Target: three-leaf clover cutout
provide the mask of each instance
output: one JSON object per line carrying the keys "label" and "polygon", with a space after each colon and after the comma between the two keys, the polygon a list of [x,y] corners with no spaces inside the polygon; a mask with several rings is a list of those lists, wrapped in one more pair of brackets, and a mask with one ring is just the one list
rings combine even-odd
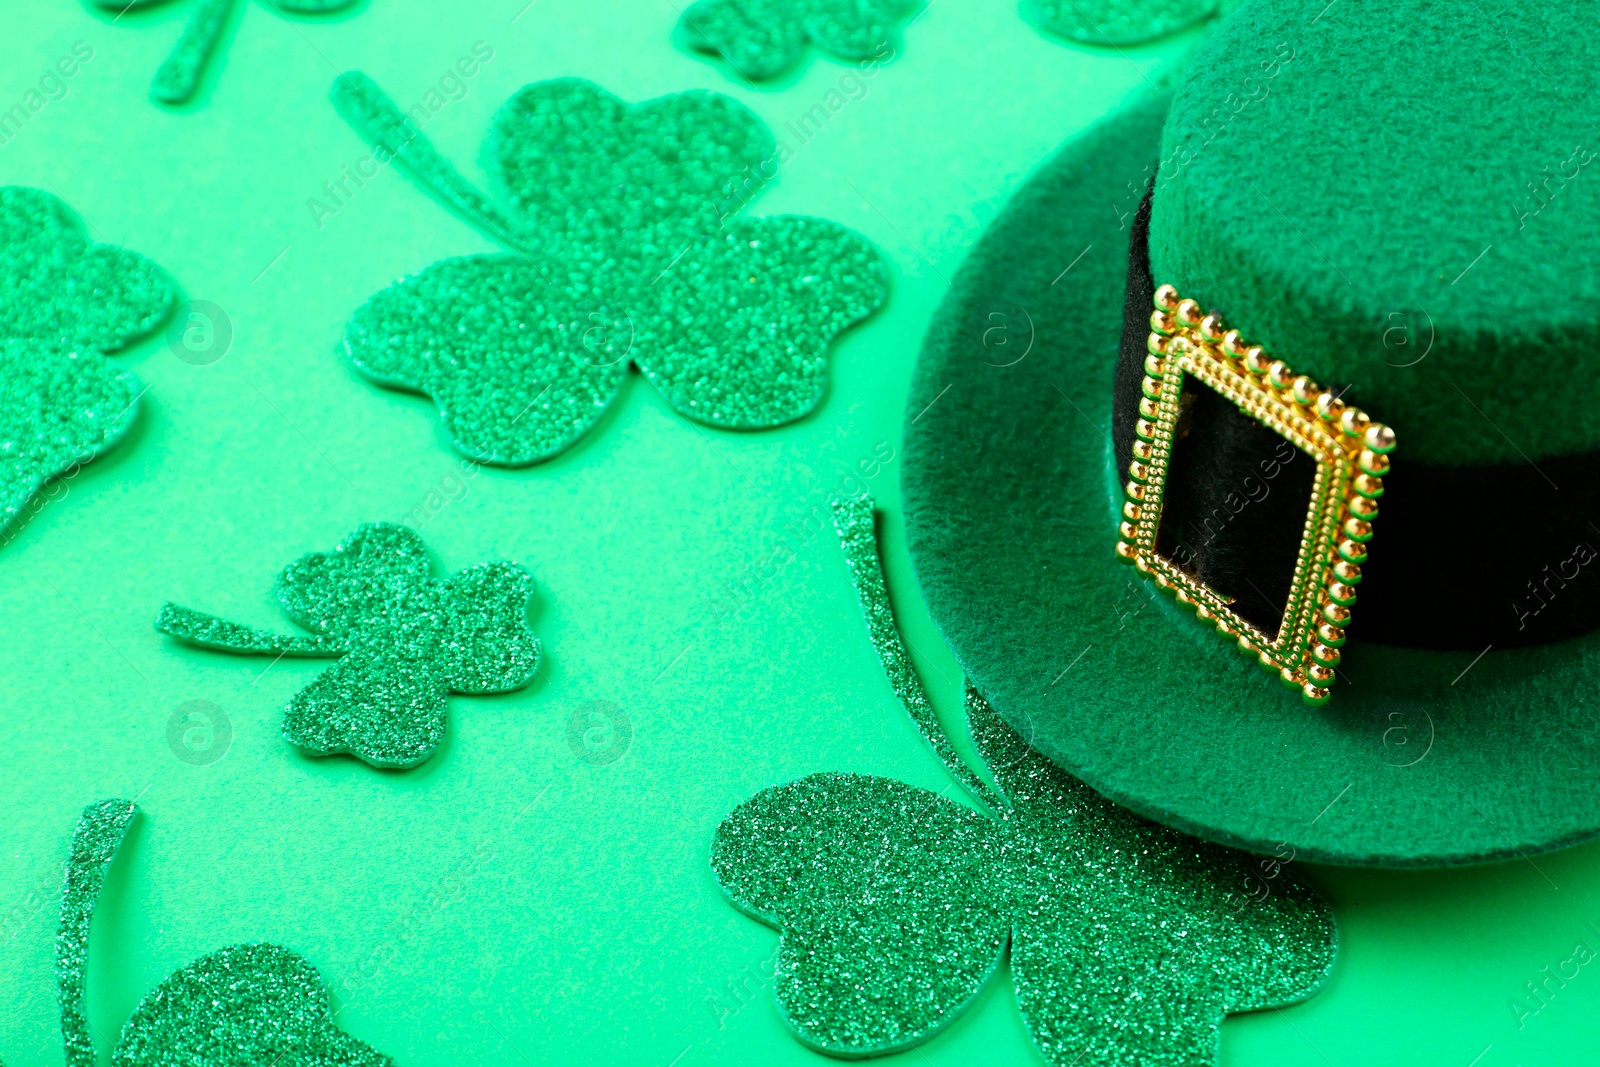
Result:
{"label": "three-leaf clover cutout", "polygon": [[748,109],[719,93],[687,92],[630,105],[585,80],[563,79],[527,85],[503,105],[494,121],[487,154],[509,208],[504,210],[455,171],[368,77],[355,71],[337,78],[331,95],[342,114],[375,145],[379,162],[395,159],[443,202],[511,252],[446,259],[377,293],[355,313],[345,332],[345,349],[356,368],[379,384],[432,396],[454,447],[480,462],[518,466],[547,459],[573,444],[613,404],[635,365],[678,412],[700,423],[727,429],[764,429],[803,417],[821,401],[827,382],[827,351],[835,336],[876,309],[886,297],[886,272],[880,256],[865,240],[833,222],[803,216],[741,217],[738,212],[778,168],[778,151],[770,132]]}
{"label": "three-leaf clover cutout", "polygon": [[782,1016],[804,1044],[840,1056],[877,1055],[916,1045],[952,1022],[986,986],[1008,952],[1018,1007],[1045,1061],[1058,1065],[1212,1064],[1217,1061],[1220,1023],[1226,1013],[1282,1006],[1310,996],[1326,978],[1335,956],[1336,932],[1328,906],[1287,874],[1273,881],[1282,891],[1251,898],[1243,890],[1258,873],[1258,858],[1185,836],[1121,809],[1062,771],[1034,749],[969,686],[966,707],[972,740],[994,783],[992,787],[964,764],[937,725],[896,632],[874,549],[871,504],[857,500],[840,507],[840,526],[875,643],[913,718],[976,806],[887,778],[838,773],[818,774],[764,791],[734,811],[717,829],[710,858],[714,875],[735,906],[781,931],[773,982]]}
{"label": "three-leaf clover cutout", "polygon": [[881,58],[891,51],[894,27],[914,6],[913,0],[697,0],[682,11],[677,32],[688,48],[722,56],[735,71],[752,81],[772,78],[795,64],[809,42],[837,57],[855,60]]}
{"label": "three-leaf clover cutout", "polygon": [[[178,969],[144,997],[125,1024],[111,1055],[111,1067],[186,1067],[196,1064],[236,1067],[273,1064],[277,1067],[393,1067],[393,1060],[336,1028],[326,987],[310,962],[291,950],[268,942],[228,946]],[[58,995],[67,1067],[95,1067],[96,1057],[86,1012],[88,944],[91,920],[109,868],[140,808],[129,800],[107,800],[85,807],[74,832],[62,896],[60,922],[56,943]]]}
{"label": "three-leaf clover cutout", "polygon": [[[156,72],[150,88],[151,97],[158,102],[175,105],[185,103],[194,95],[207,66],[224,46],[223,41],[241,0],[196,0],[196,7],[173,48]],[[354,4],[357,0],[264,0],[265,5],[283,15],[324,15],[337,12]],[[104,10],[115,12],[117,21],[129,10],[159,6],[169,0],[92,0]]]}
{"label": "three-leaf clover cutout", "polygon": [[104,358],[156,329],[169,314],[175,291],[165,272],[141,255],[90,240],[80,219],[58,198],[36,189],[0,187],[0,531],[20,519],[50,479],[68,476],[116,442],[134,422],[140,390],[134,377]]}
{"label": "three-leaf clover cutout", "polygon": [[525,687],[536,675],[541,644],[525,622],[535,582],[522,566],[502,561],[479,564],[441,580],[432,577],[426,546],[415,530],[394,523],[364,524],[329,553],[310,553],[282,570],[274,590],[282,610],[311,636],[284,636],[232,623],[170,602],[162,607],[156,628],[190,644],[232,652],[280,656],[338,658],[338,662],[293,697],[284,713],[283,735],[289,743],[311,754],[349,753],[376,767],[403,768],[417,765],[431,756],[445,735],[448,693],[503,693]]}

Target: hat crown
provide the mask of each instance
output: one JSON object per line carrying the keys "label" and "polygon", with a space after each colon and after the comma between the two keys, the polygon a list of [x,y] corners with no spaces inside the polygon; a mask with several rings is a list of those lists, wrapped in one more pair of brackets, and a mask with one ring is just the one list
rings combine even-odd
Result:
{"label": "hat crown", "polygon": [[1600,376],[1588,374],[1600,337],[1600,134],[1592,118],[1600,45],[1576,13],[1551,5],[1447,4],[1422,0],[1342,1],[1321,10],[1278,0],[1250,0],[1199,48],[1180,84],[1165,130],[1148,244],[1154,278],[1220,311],[1250,339],[1397,428],[1408,460],[1455,466],[1510,462],[1600,449],[1600,422],[1567,413],[1600,399]]}

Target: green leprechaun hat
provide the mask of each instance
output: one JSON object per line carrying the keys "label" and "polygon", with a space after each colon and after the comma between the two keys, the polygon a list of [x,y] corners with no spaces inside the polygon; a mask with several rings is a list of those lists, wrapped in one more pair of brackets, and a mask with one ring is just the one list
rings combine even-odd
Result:
{"label": "green leprechaun hat", "polygon": [[910,547],[925,598],[973,684],[1041,751],[1112,799],[1167,824],[1227,844],[1341,863],[1412,867],[1457,864],[1548,850],[1600,834],[1600,382],[1589,369],[1600,346],[1600,145],[1590,85],[1600,46],[1579,13],[1547,5],[1454,6],[1420,0],[1322,5],[1248,0],[1200,47],[1170,94],[1152,93],[1075,140],[1030,179],[969,259],[929,332],[908,408],[904,490]]}

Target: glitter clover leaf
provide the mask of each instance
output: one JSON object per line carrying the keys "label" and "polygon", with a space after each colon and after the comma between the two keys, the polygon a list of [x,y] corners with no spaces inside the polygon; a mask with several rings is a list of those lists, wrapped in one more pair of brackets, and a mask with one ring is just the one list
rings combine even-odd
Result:
{"label": "glitter clover leaf", "polygon": [[892,51],[894,26],[913,8],[912,0],[697,0],[682,13],[677,30],[685,45],[697,51],[721,56],[740,74],[755,81],[774,77],[797,62],[809,41],[833,56],[855,60],[881,58]]}
{"label": "glitter clover leaf", "polygon": [[615,401],[634,364],[680,414],[713,427],[748,430],[773,427],[808,415],[826,391],[828,348],[837,335],[878,308],[887,296],[886,270],[878,252],[861,237],[830,221],[800,216],[734,217],[759,187],[778,150],[769,131],[745,107],[718,93],[688,92],[630,105],[585,80],[563,79],[528,85],[501,107],[488,146],[509,210],[503,210],[459,175],[365,75],[353,71],[336,79],[331,96],[342,114],[376,146],[376,158],[398,160],[441,201],[513,252],[446,259],[377,293],[355,313],[345,332],[346,353],[359,371],[379,384],[431,396],[455,449],[481,462],[515,467],[545,460],[572,445]]}
{"label": "glitter clover leaf", "polygon": [[[171,51],[158,69],[151,84],[150,95],[157,102],[174,105],[185,103],[194,95],[206,67],[219,52],[225,49],[223,38],[234,16],[239,0],[198,0],[195,10]],[[354,4],[357,0],[266,0],[266,5],[281,14],[324,15],[338,12]],[[118,20],[130,8],[142,9],[163,4],[167,0],[92,0],[104,10],[116,12]]]}
{"label": "glitter clover leaf", "polygon": [[444,736],[448,693],[503,693],[526,687],[538,668],[541,644],[525,623],[535,582],[523,567],[505,561],[480,564],[442,580],[433,578],[423,538],[408,527],[382,523],[362,525],[330,553],[310,553],[282,570],[274,594],[285,613],[313,636],[284,636],[240,625],[169,602],[162,607],[156,628],[189,644],[231,652],[283,656],[339,658],[339,662],[297,693],[284,711],[283,736],[291,744],[314,755],[349,753],[376,767],[409,768],[429,759]]}
{"label": "glitter clover leaf", "polygon": [[[326,987],[312,964],[292,951],[268,942],[228,947],[194,961],[175,972],[144,997],[126,1023],[111,1056],[112,1067],[189,1067],[198,1064],[236,1067],[265,1063],[281,1067],[393,1067],[393,1060],[336,1028]],[[140,809],[132,801],[108,800],[85,807],[76,826],[67,867],[56,946],[58,992],[67,1067],[95,1067],[96,1057],[86,1013],[88,944],[91,919],[110,865]]]}
{"label": "glitter clover leaf", "polygon": [[103,357],[154,331],[171,311],[174,286],[163,271],[142,255],[89,240],[81,220],[59,198],[32,188],[0,187],[0,531],[20,519],[49,480],[67,475],[114,444],[134,422],[140,390],[134,377]]}
{"label": "glitter clover leaf", "polygon": [[1200,24],[1229,11],[1239,0],[1023,0],[1022,9],[1025,17],[1041,29],[1079,44],[1107,47],[1119,47],[1148,43]]}
{"label": "glitter clover leaf", "polygon": [[839,524],[872,636],[895,688],[936,752],[979,804],[977,809],[891,779],[839,773],[818,774],[764,791],[734,811],[716,830],[710,861],[716,879],[735,906],[781,932],[773,982],[780,1011],[801,1042],[822,1052],[855,1058],[913,1047],[948,1026],[980,994],[1008,952],[1018,1007],[1040,1053],[1051,1064],[1092,1063],[1117,1067],[1215,1064],[1224,1014],[1286,1005],[1311,996],[1326,978],[1335,956],[1336,932],[1328,906],[1273,862],[1273,893],[1246,893],[1265,868],[1257,859],[1153,824],[1107,801],[1036,752],[969,686],[966,711],[974,745],[996,784],[993,789],[962,763],[934,718],[892,620],[875,547],[870,503],[857,500],[839,507]]}

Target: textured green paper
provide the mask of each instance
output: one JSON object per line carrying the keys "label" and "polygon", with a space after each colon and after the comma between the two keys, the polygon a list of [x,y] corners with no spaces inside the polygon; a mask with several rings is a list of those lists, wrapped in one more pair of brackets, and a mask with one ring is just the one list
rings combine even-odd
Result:
{"label": "textured green paper", "polygon": [[[286,948],[263,943],[228,947],[181,967],[145,997],[124,1026],[111,1058],[113,1067],[250,1067],[266,1064],[288,1067],[392,1067],[392,1061],[334,1027],[327,991],[312,964]],[[62,894],[57,950],[58,995],[67,1067],[95,1067],[96,1059],[86,1012],[89,925],[115,855],[140,809],[127,800],[108,800],[85,807],[75,831]]]}
{"label": "textured green paper", "polygon": [[501,213],[432,148],[371,80],[357,72],[344,75],[333,85],[334,104],[380,150],[399,159],[427,189],[516,253],[447,259],[377,294],[354,314],[344,344],[356,367],[376,382],[433,396],[455,447],[475,460],[514,467],[547,459],[570,446],[615,402],[633,364],[688,418],[725,429],[762,429],[799,419],[817,406],[827,386],[827,350],[836,335],[877,308],[886,297],[886,279],[878,255],[864,240],[831,222],[803,217],[734,218],[775,170],[776,143],[754,114],[726,96],[698,91],[629,105],[587,81],[564,79],[527,86],[499,110],[488,147],[512,211]]}
{"label": "textured green paper", "polygon": [[[795,1041],[772,1004],[773,931],[727,904],[704,861],[711,834],[730,810],[763,788],[820,770],[851,770],[962,798],[885,683],[828,524],[828,496],[870,487],[884,512],[885,561],[900,625],[936,708],[961,742],[961,674],[916,597],[901,526],[902,432],[946,383],[908,403],[906,385],[935,306],[992,217],[1055,147],[1158,74],[1188,35],[1122,54],[1062,46],[1016,15],[1016,4],[935,3],[905,31],[905,51],[793,158],[747,215],[794,213],[837,220],[883,250],[894,298],[830,349],[828,398],[812,416],[761,434],[730,435],[693,424],[637,379],[579,444],[534,470],[463,472],[427,399],[374,388],[336,354],[351,311],[395,279],[446,257],[500,250],[387,166],[318,227],[305,203],[368,151],[326,101],[336,71],[369,71],[407,112],[432,89],[449,101],[423,130],[481,188],[490,184],[478,150],[498,106],[528,82],[581,74],[631,102],[702,86],[735,96],[779,136],[852,69],[816,52],[769,88],[749,89],[670,42],[680,11],[652,0],[540,0],[476,5],[373,0],[352,17],[312,22],[245,7],[218,83],[181,116],[146,100],[151,74],[193,7],[173,5],[113,17],[66,0],[8,9],[12,101],[73,40],[93,42],[96,60],[5,147],[7,181],[59,191],[101,241],[142,252],[234,319],[235,345],[220,363],[194,367],[152,340],[115,359],[150,386],[131,436],[81,472],[0,551],[1,828],[0,1053],[8,1067],[61,1065],[51,944],[67,836],[87,800],[138,795],[147,812],[113,869],[96,923],[89,1012],[103,1059],[139,1000],[177,968],[224,945],[264,940],[300,951],[327,980],[341,1026],[406,1067],[638,1066],[813,1067],[832,1062]],[[1478,869],[1397,874],[1294,864],[1334,903],[1342,953],[1328,986],[1297,1008],[1229,1016],[1221,1030],[1227,1067],[1463,1067],[1492,1043],[1478,1067],[1584,1062],[1600,995],[1590,964],[1520,1028],[1507,1002],[1555,970],[1600,919],[1600,845]],[[521,560],[539,579],[534,627],[546,648],[536,685],[496,698],[453,698],[445,745],[415,771],[378,775],[354,758],[296,759],[278,735],[283,706],[332,663],[181,649],[150,626],[167,598],[256,627],[294,632],[268,594],[282,565],[377,518],[417,525],[441,575],[482,560]],[[882,1067],[1041,1067],[1003,970],[952,1027]],[[232,720],[232,744],[215,763],[184,762],[169,749],[168,720],[192,700],[209,700]],[[568,743],[568,717],[602,700],[624,711],[633,728],[626,754],[602,766]],[[1045,286],[1091,243],[1069,232],[1038,253]],[[482,38],[495,56],[451,98],[438,82]],[[1232,751],[1236,766],[1269,769],[1281,753],[1255,734]],[[1316,824],[1376,815],[1358,784]],[[1043,379],[1047,419],[1090,429]],[[1014,360],[1028,334],[1017,307],[995,303],[1010,331]],[[1493,35],[1497,6],[1461,14],[1463,31]],[[1056,289],[1114,252],[1096,242]],[[1141,759],[1183,760],[1150,730]],[[1116,222],[1109,203],[1137,167],[1088,204]],[[924,427],[969,386],[961,383],[921,416]],[[1307,823],[1344,787],[1306,800]],[[1048,683],[1082,646],[1059,648]],[[1028,512],[1049,498],[1016,496],[1008,506]]]}
{"label": "textured green paper", "polygon": [[[1332,969],[1336,939],[1331,911],[1291,875],[1278,893],[1254,900],[1247,891],[1256,869],[1252,857],[1186,837],[1117,808],[1037,754],[969,687],[967,724],[997,790],[978,782],[938,733],[924,696],[904,703],[957,780],[970,785],[983,813],[890,779],[823,773],[762,792],[730,815],[717,830],[710,863],[723,889],[737,906],[782,931],[773,981],[780,1009],[800,1040],[824,1052],[850,1056],[885,1054],[919,1043],[952,1022],[982,991],[1009,943],[1018,1004],[1039,1050],[1051,1064],[1200,1065],[1217,1063],[1224,1014],[1287,1005],[1312,995]],[[898,693],[916,684],[899,639],[882,631],[890,607],[878,567],[870,501],[856,498],[836,505],[839,527],[871,633]]]}
{"label": "textured green paper", "polygon": [[448,693],[504,693],[528,685],[537,670],[541,645],[525,623],[534,580],[524,568],[507,562],[482,563],[443,580],[431,578],[426,546],[415,530],[397,524],[366,524],[329,553],[310,553],[283,570],[274,591],[283,612],[313,635],[286,637],[244,627],[171,603],[163,605],[156,628],[192,644],[231,652],[341,659],[297,695],[284,711],[283,736],[293,745],[317,755],[347,752],[377,767],[412,767],[430,757],[444,736]]}

